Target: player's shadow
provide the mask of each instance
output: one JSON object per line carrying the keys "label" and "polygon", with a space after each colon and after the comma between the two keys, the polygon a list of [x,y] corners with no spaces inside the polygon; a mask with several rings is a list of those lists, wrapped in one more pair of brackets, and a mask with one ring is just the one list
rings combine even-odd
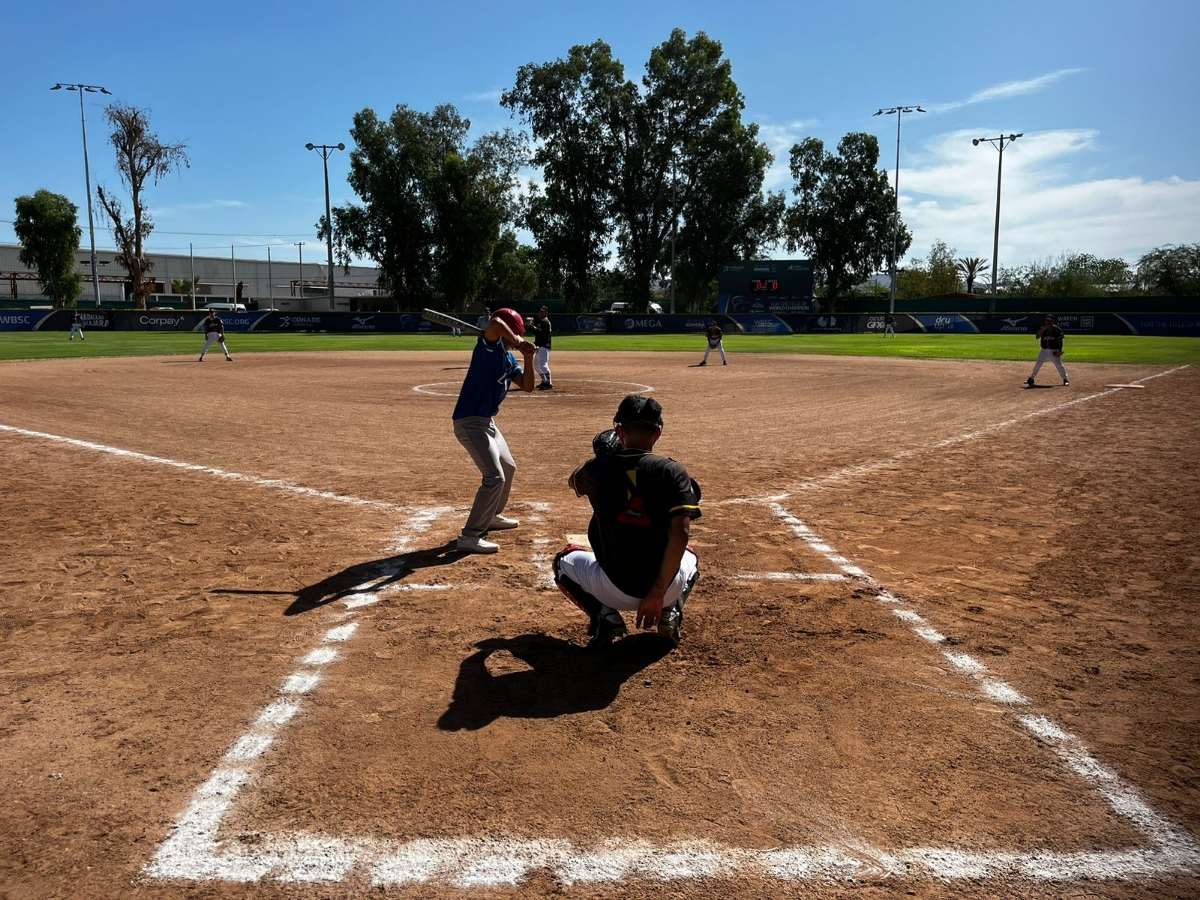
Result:
{"label": "player's shadow", "polygon": [[353,565],[314,584],[295,591],[295,599],[285,612],[287,616],[302,614],[363,591],[377,592],[402,581],[417,570],[451,564],[469,555],[456,549],[456,539],[435,547]]}
{"label": "player's shadow", "polygon": [[451,540],[444,545],[353,565],[297,591],[272,591],[237,589],[217,589],[212,593],[261,595],[265,594],[294,596],[294,600],[285,611],[285,615],[291,616],[309,612],[357,593],[378,591],[400,582],[419,569],[451,564],[468,555],[456,549],[456,540]]}
{"label": "player's shadow", "polygon": [[1025,384],[1026,389],[1049,389],[1055,386],[1051,384],[1036,384],[1036,383],[1032,385]]}
{"label": "player's shadow", "polygon": [[[547,718],[602,709],[613,703],[624,681],[670,653],[671,645],[651,634],[632,635],[601,651],[591,651],[566,641],[541,634],[528,634],[510,638],[488,638],[476,644],[477,651],[462,662],[449,708],[439,719],[438,728],[449,731],[482,729],[499,718]],[[503,650],[509,654],[492,660],[496,673],[489,669],[488,659]]]}

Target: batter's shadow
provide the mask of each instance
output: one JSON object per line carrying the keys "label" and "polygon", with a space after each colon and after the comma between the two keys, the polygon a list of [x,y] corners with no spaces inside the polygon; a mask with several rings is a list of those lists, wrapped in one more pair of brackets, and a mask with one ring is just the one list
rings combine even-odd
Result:
{"label": "batter's shadow", "polygon": [[244,589],[216,589],[212,593],[252,595],[275,594],[295,597],[285,611],[283,615],[292,616],[307,613],[366,590],[374,592],[402,582],[419,569],[451,564],[469,555],[456,549],[456,539],[439,546],[355,564],[312,584],[295,591],[250,590]]}
{"label": "batter's shadow", "polygon": [[[537,633],[508,638],[488,638],[476,644],[477,651],[462,662],[450,705],[438,722],[438,729],[449,731],[482,729],[500,718],[551,718],[606,708],[615,700],[624,681],[668,655],[672,647],[652,633],[632,635],[599,652],[556,638]],[[494,675],[486,665],[490,656],[504,650],[528,668]]]}

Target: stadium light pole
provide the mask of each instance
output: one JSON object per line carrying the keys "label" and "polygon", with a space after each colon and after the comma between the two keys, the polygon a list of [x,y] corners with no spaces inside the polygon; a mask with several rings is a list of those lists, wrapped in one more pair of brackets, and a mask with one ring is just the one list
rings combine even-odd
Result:
{"label": "stadium light pole", "polygon": [[1010,144],[1018,138],[1023,136],[1023,133],[1010,134],[1006,135],[1002,134],[994,138],[978,138],[972,139],[972,143],[975,147],[984,142],[991,144],[999,150],[994,235],[994,243],[992,261],[992,276],[991,295],[989,305],[989,312],[993,314],[996,310],[997,277],[998,267],[998,242],[1000,222],[1001,184],[1003,153],[1006,143]]}
{"label": "stadium light pole", "polygon": [[896,170],[894,186],[895,199],[893,245],[891,256],[890,274],[889,313],[894,314],[897,283],[897,252],[899,223],[900,223],[898,211],[901,122],[903,113],[926,112],[921,106],[899,106],[887,109],[879,109],[872,115],[876,116],[896,114],[897,118],[896,161]]}
{"label": "stadium light pole", "polygon": [[49,90],[55,91],[64,89],[79,92],[85,171],[85,182],[87,194],[87,203],[90,243],[90,255],[95,302],[95,307],[100,308],[101,302],[95,240],[93,207],[91,195],[89,166],[83,94],[99,92],[110,96],[110,91],[103,87],[94,85],[58,83]]}
{"label": "stadium light pole", "polygon": [[345,147],[344,143],[340,143],[335,146],[327,145],[316,145],[307,142],[306,149],[310,151],[319,150],[323,158],[327,239],[328,263],[328,287],[330,310],[335,310],[333,257],[332,238],[332,227],[328,170],[328,159],[333,150],[344,151]]}

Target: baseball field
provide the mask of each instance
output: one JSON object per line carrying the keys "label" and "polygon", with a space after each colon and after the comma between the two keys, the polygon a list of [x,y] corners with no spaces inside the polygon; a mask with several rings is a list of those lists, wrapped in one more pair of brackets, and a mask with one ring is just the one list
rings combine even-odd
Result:
{"label": "baseball field", "polygon": [[[449,426],[471,341],[443,337],[420,349],[293,349],[269,336],[230,335],[231,365],[215,354],[199,366],[195,336],[106,355],[90,333],[87,348],[0,362],[0,768],[0,898],[31,898],[702,898],[1194,898],[1200,891],[1200,369],[1186,340],[1119,353],[1068,356],[1069,388],[1043,368],[1040,389],[1022,390],[1036,347],[953,359],[937,352],[872,356],[792,353],[750,337],[726,342],[731,364],[625,341],[623,350],[556,340],[553,391],[510,395],[497,419],[518,464],[509,514],[522,520],[494,556],[460,556],[452,548],[480,477]],[[585,619],[552,585],[549,560],[590,518],[565,481],[628,392],[651,393],[665,408],[660,452],[683,462],[705,491],[692,539],[702,567],[676,651],[652,634],[631,634],[606,654],[584,651]]]}

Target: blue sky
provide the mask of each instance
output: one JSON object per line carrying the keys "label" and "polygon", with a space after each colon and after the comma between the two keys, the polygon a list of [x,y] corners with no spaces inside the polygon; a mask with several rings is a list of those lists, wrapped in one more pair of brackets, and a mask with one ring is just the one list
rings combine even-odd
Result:
{"label": "blue sky", "polygon": [[[321,159],[304,144],[348,142],[352,115],[367,106],[385,115],[401,102],[422,110],[453,102],[480,132],[517,124],[497,102],[520,65],[563,57],[572,45],[604,39],[636,80],[651,50],[676,27],[720,40],[746,102],[744,117],[759,124],[777,159],[768,186],[788,188],[787,151],[801,137],[817,136],[832,148],[847,131],[870,131],[881,138],[881,167],[895,168],[896,118],[871,116],[877,108],[920,103],[930,112],[903,117],[900,170],[901,210],[914,235],[913,258],[940,238],[963,255],[992,257],[997,155],[989,145],[972,146],[970,138],[1022,131],[1025,136],[1005,151],[1000,252],[1001,266],[1077,251],[1130,258],[1163,243],[1200,243],[1200,56],[1193,45],[1200,30],[1200,4],[1194,0],[1007,0],[1003,3],[744,0],[740,3],[664,0],[589,2],[357,2],[345,6],[307,1],[176,4],[128,2],[110,10],[92,3],[16,1],[0,15],[5,42],[0,112],[7,137],[0,145],[0,242],[13,242],[13,198],[44,188],[65,194],[80,206],[86,248],[86,213],[78,94],[48,90],[59,81],[104,85],[122,102],[147,109],[162,140],[187,142],[192,166],[148,189],[156,226],[149,248],[206,255],[257,258],[295,259],[299,240],[309,260],[324,256],[313,227],[325,207]],[[86,108],[92,182],[118,187],[103,111],[107,96],[88,94]],[[346,183],[347,154],[333,154],[329,172],[333,204],[356,200]],[[97,246],[113,246],[97,208]]]}

